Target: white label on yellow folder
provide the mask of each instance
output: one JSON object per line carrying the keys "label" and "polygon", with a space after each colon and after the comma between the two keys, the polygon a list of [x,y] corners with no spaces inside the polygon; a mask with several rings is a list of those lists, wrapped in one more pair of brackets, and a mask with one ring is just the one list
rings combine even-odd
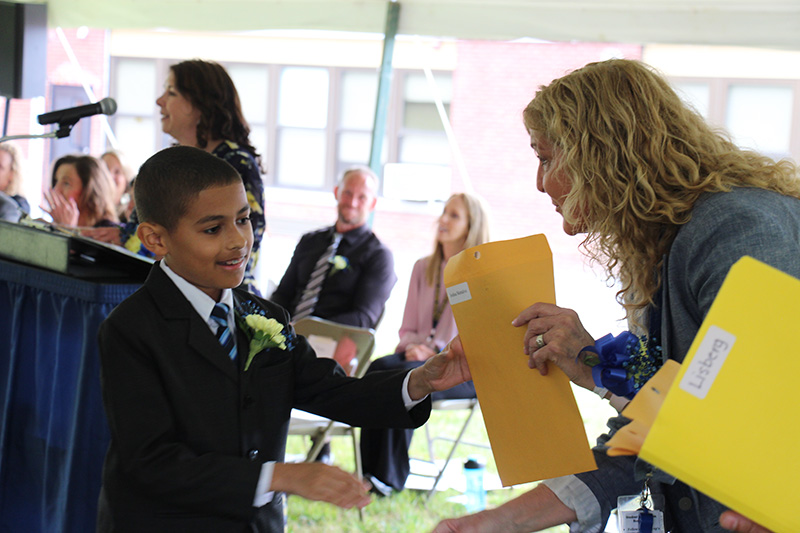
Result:
{"label": "white label on yellow folder", "polygon": [[[546,377],[528,368],[523,346],[525,327],[513,327],[510,322],[523,310],[536,302],[555,303],[552,256],[544,235],[535,235],[526,238],[488,243],[466,250],[450,259],[445,269],[445,287],[458,290],[461,298],[451,299],[451,305],[476,389],[492,450],[503,486],[513,485],[595,469],[595,465],[583,424],[567,376],[553,365]],[[464,299],[463,287],[469,289]]]}
{"label": "white label on yellow folder", "polygon": [[736,339],[734,335],[712,324],[699,346],[698,350],[692,359],[680,383],[680,388],[701,400],[705,398],[734,344]]}

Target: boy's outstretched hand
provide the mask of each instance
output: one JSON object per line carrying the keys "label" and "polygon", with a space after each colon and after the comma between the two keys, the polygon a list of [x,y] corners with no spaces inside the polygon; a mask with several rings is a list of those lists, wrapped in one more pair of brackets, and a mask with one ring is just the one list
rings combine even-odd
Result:
{"label": "boy's outstretched hand", "polygon": [[271,489],[297,495],[310,500],[327,502],[345,509],[356,507],[360,509],[369,504],[371,499],[368,491],[370,487],[369,483],[357,477],[334,466],[330,466],[323,463],[276,463],[274,466]]}
{"label": "boy's outstretched hand", "polygon": [[446,348],[426,361],[424,365],[413,370],[409,378],[408,391],[412,400],[419,400],[432,392],[445,390],[470,380],[471,376],[459,335],[450,342]]}

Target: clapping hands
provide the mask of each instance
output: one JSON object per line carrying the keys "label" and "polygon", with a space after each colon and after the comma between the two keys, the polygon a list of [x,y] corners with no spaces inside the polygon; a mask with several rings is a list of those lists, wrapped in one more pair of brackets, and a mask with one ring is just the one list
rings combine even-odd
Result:
{"label": "clapping hands", "polygon": [[77,226],[80,214],[80,211],[75,200],[71,198],[67,198],[57,190],[44,191],[44,197],[48,205],[40,207],[51,216],[54,223],[66,226]]}

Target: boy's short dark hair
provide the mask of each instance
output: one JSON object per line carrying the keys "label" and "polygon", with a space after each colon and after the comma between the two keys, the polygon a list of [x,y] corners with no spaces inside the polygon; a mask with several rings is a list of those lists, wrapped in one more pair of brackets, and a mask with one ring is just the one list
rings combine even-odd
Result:
{"label": "boy's short dark hair", "polygon": [[176,227],[179,220],[187,212],[190,202],[205,189],[228,185],[242,179],[237,171],[225,161],[201,149],[187,146],[176,146],[162,150],[149,158],[140,168],[134,189],[135,205],[140,222],[156,223],[171,231]]}

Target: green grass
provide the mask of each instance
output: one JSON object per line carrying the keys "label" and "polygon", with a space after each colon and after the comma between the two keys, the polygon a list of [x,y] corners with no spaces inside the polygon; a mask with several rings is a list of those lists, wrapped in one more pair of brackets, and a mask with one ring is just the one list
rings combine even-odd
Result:
{"label": "green grass", "polygon": [[[426,493],[413,490],[406,490],[386,498],[375,498],[363,511],[362,521],[357,510],[343,510],[329,504],[309,501],[296,496],[290,496],[288,500],[288,532],[307,533],[338,532],[430,532],[440,520],[464,515],[466,511],[462,505],[447,500],[459,494],[455,490],[438,491],[427,505],[425,501]],[[591,392],[579,390],[576,395],[591,441],[603,429],[605,420],[613,410],[599,402]],[[432,434],[456,435],[465,417],[465,411],[433,411],[429,422]],[[335,437],[331,445],[336,465],[348,471],[354,471],[353,451],[350,438]],[[505,489],[489,491],[487,495],[487,507],[494,508],[530,489],[536,484],[527,484]],[[456,452],[453,461],[462,462],[470,454],[480,454],[487,459],[487,472],[497,474],[494,458],[488,450],[462,445]],[[464,438],[468,441],[489,443],[481,415],[476,413]],[[420,428],[411,443],[410,457],[427,458],[427,448],[424,436],[424,429]],[[307,437],[291,436],[287,448],[287,454],[303,454],[311,445]],[[449,443],[438,441],[434,450],[437,458],[445,458]],[[569,531],[565,525],[546,530],[553,533]]]}
{"label": "green grass", "polygon": [[[456,490],[438,491],[427,504],[425,500],[427,493],[414,490],[405,490],[386,498],[373,497],[372,503],[363,510],[363,522],[357,510],[343,510],[329,504],[313,502],[291,495],[288,500],[288,532],[318,533],[327,532],[395,532],[399,533],[431,531],[440,520],[466,514],[464,506],[447,500],[459,494]],[[464,418],[465,412],[437,411],[432,413],[429,423],[434,434],[456,435]],[[348,471],[355,470],[350,438],[333,438],[331,445],[336,465]],[[533,484],[487,492],[487,505],[493,508],[530,489]],[[461,445],[452,461],[463,462],[465,457],[471,453],[477,453],[487,458],[487,472],[496,473],[496,466],[489,450]],[[489,443],[480,414],[476,414],[465,436],[466,440]],[[419,429],[415,434],[410,451],[412,457],[428,458],[423,429]],[[306,438],[290,437],[287,449],[288,453],[302,454],[311,442]],[[448,443],[436,442],[434,450],[438,457],[446,457]],[[565,528],[553,531],[569,531]]]}

